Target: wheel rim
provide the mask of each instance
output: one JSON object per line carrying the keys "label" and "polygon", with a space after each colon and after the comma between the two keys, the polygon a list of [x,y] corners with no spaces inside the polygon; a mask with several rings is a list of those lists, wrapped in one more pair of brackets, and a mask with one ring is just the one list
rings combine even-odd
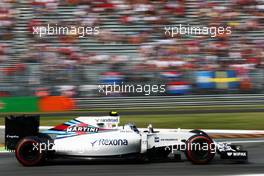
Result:
{"label": "wheel rim", "polygon": [[197,148],[193,149],[191,153],[193,159],[194,158],[196,160],[204,160],[208,159],[208,155],[209,156],[211,151],[209,147],[208,146],[208,150],[205,150],[203,149],[204,145],[211,145],[208,143],[209,142],[203,139],[199,138],[195,140],[192,143],[197,145],[201,147],[195,147]]}
{"label": "wheel rim", "polygon": [[35,146],[39,143],[33,140],[27,140],[23,142],[17,147],[16,154],[17,158],[20,162],[22,164],[26,166],[29,166],[36,165],[40,162],[43,157],[42,158],[43,154],[44,153],[40,153],[40,152]]}
{"label": "wheel rim", "polygon": [[[195,163],[206,163],[213,159],[214,155],[211,144],[213,144],[213,141],[207,137],[205,136],[199,136],[195,137],[188,142],[188,146],[187,155],[189,159],[190,160]],[[207,145],[207,148],[197,148],[193,149],[192,146],[196,144],[198,147],[198,145],[203,146]]]}
{"label": "wheel rim", "polygon": [[36,161],[39,157],[39,151],[36,149],[34,149],[34,145],[37,143],[34,142],[28,142],[24,144],[23,144],[20,149],[19,154],[24,160],[29,161]]}

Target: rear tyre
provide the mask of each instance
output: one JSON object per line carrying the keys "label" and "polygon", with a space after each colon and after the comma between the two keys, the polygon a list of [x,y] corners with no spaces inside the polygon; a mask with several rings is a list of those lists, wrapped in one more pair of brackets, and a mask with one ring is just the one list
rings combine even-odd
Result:
{"label": "rear tyre", "polygon": [[206,164],[208,163],[214,158],[215,154],[215,147],[214,143],[210,137],[203,135],[195,135],[188,139],[188,140],[186,143],[186,148],[187,146],[186,152],[186,158],[194,164]]}
{"label": "rear tyre", "polygon": [[26,166],[34,166],[42,164],[45,159],[46,151],[41,151],[40,148],[41,143],[42,145],[42,141],[40,138],[36,137],[25,137],[19,142],[16,148],[15,152],[17,160],[23,165]]}
{"label": "rear tyre", "polygon": [[189,131],[196,134],[198,135],[201,135],[209,137],[208,134],[201,130],[196,129],[194,130]]}

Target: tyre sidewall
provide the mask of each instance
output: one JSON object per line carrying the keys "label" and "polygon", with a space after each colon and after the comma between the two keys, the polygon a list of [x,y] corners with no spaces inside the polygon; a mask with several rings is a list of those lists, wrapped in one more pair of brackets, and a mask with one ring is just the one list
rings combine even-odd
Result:
{"label": "tyre sidewall", "polygon": [[[212,152],[211,144],[213,144],[214,143],[212,139],[208,136],[204,135],[195,135],[188,139],[187,143],[186,141],[187,148],[186,153],[185,153],[188,160],[192,162],[194,164],[206,164],[210,162],[214,157],[215,156],[215,152]],[[189,150],[190,146],[194,142],[196,142],[194,141],[198,139],[202,139],[205,140],[205,141],[208,145],[209,146],[208,149],[208,154],[206,159],[202,159],[202,160],[197,159],[194,157],[193,156],[192,150]]]}
{"label": "tyre sidewall", "polygon": [[24,146],[25,148],[25,145],[32,144],[34,143],[35,145],[36,143],[41,144],[42,142],[42,140],[37,137],[25,137],[27,138],[23,138],[18,144],[16,148],[15,153],[17,159],[22,165],[27,166],[35,166],[41,164],[44,160],[45,156],[45,152],[41,152],[39,151],[38,150],[36,159],[30,161],[24,158],[21,153],[23,149]]}

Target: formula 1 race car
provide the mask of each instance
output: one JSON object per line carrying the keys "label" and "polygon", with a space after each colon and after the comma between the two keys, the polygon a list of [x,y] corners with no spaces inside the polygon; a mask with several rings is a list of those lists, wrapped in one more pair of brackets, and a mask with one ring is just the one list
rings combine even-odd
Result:
{"label": "formula 1 race car", "polygon": [[101,159],[108,158],[112,159],[116,158],[146,161],[160,160],[169,158],[177,160],[181,160],[181,155],[184,154],[188,160],[195,164],[208,164],[218,153],[222,159],[229,159],[243,161],[247,161],[247,151],[242,151],[240,146],[236,146],[225,143],[216,143],[204,132],[199,130],[185,131],[178,129],[155,129],[150,125],[144,129],[139,129],[133,124],[127,124],[123,126],[118,126],[120,118],[116,112],[110,112],[110,116],[103,116],[79,117],[52,128],[45,131],[39,132],[39,116],[14,116],[6,117],[5,125],[5,145],[8,150],[14,151],[17,159],[23,166],[33,166],[42,164],[46,161],[60,157],[64,157],[88,159]]}

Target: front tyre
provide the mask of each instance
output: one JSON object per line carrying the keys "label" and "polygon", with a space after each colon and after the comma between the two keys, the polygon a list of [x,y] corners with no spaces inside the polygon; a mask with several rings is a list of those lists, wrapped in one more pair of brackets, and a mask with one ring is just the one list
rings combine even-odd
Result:
{"label": "front tyre", "polygon": [[15,152],[17,160],[24,166],[34,166],[42,164],[45,159],[45,152],[40,150],[40,147],[38,147],[42,144],[42,140],[40,138],[36,137],[25,137],[19,142],[16,148]]}
{"label": "front tyre", "polygon": [[187,146],[186,153],[186,158],[194,164],[206,164],[210,162],[214,157],[215,155],[215,151],[216,147],[214,143],[210,137],[209,136],[201,135],[195,135],[188,139],[188,140],[186,143],[186,148]]}

